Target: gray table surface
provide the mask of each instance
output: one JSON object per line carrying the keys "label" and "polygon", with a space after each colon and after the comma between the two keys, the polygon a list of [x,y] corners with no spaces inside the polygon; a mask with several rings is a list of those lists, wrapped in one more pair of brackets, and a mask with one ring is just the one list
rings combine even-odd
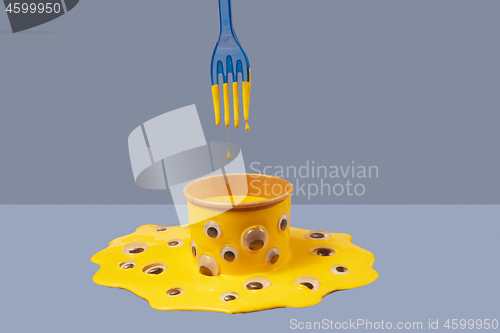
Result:
{"label": "gray table surface", "polygon": [[247,314],[232,315],[202,312],[166,312],[154,310],[142,299],[127,291],[99,286],[92,282],[92,277],[99,267],[89,260],[94,253],[106,247],[112,239],[132,232],[142,224],[177,223],[173,206],[119,206],[0,206],[2,246],[4,250],[1,263],[0,332],[266,332],[292,331],[290,321],[311,322],[327,319],[337,322],[362,319],[374,322],[422,322],[425,332],[429,321],[439,319],[440,331],[446,319],[500,319],[499,292],[499,278],[500,274],[498,238],[500,234],[500,206],[292,206],[292,226],[304,228],[322,228],[334,232],[344,232],[352,235],[354,243],[373,252],[376,256],[375,268],[380,274],[380,278],[369,286],[330,294],[320,304],[307,308],[283,308]]}

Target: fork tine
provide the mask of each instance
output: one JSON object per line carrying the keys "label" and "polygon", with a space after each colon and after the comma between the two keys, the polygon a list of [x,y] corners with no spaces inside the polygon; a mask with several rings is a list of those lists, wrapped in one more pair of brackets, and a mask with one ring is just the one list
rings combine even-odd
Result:
{"label": "fork tine", "polygon": [[212,61],[212,92],[216,125],[219,126],[220,124],[220,95],[219,80],[219,76],[221,73],[224,77],[224,70],[222,62],[213,58]]}
{"label": "fork tine", "polygon": [[228,83],[224,83],[223,85],[223,89],[224,109],[224,115],[225,123],[226,127],[229,127],[230,123],[229,103],[229,92]]}
{"label": "fork tine", "polygon": [[237,75],[232,79],[236,79],[237,80],[233,82],[233,94],[234,114],[234,120],[235,128],[239,128],[239,95],[237,77],[238,79]]}
{"label": "fork tine", "polygon": [[[230,73],[233,81],[233,102],[234,100],[234,87],[235,75],[233,65],[233,60],[231,55],[227,55],[226,60],[226,74],[224,82],[226,83],[224,93],[225,112],[226,122],[226,124],[227,128],[230,124],[230,113],[229,100],[229,90],[228,83]],[[237,73],[236,75],[236,83],[237,81]],[[236,127],[236,122],[235,125]]]}
{"label": "fork tine", "polygon": [[244,116],[246,124],[246,131],[249,131],[249,124],[248,126],[249,111],[250,94],[251,86],[251,74],[250,69],[248,69],[249,73],[249,82],[247,82],[243,81],[242,83],[243,89],[242,89],[244,113]]}
{"label": "fork tine", "polygon": [[213,86],[212,84],[212,91],[213,101],[215,116],[215,122],[218,127],[220,123],[220,109],[219,90],[219,86],[218,84],[214,84]]}

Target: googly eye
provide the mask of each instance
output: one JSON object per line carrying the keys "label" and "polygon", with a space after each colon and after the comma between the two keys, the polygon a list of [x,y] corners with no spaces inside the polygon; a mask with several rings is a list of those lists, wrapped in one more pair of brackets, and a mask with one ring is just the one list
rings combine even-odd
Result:
{"label": "googly eye", "polygon": [[340,265],[336,265],[338,266],[334,266],[331,268],[331,272],[335,274],[343,275],[348,273],[349,271],[347,267]]}
{"label": "googly eye", "polygon": [[300,276],[295,279],[292,284],[299,284],[306,287],[312,291],[316,291],[320,286],[319,282],[315,277],[311,276],[303,275],[305,276]]}
{"label": "googly eye", "polygon": [[190,244],[191,252],[194,258],[198,257],[197,256],[197,250],[196,245],[194,241],[191,241]]}
{"label": "googly eye", "polygon": [[233,292],[226,292],[221,295],[220,298],[223,302],[229,302],[237,299],[240,296],[237,293]]}
{"label": "googly eye", "polygon": [[131,242],[133,243],[128,243],[128,244],[124,246],[122,252],[125,254],[138,254],[143,252],[147,250],[148,248],[146,244],[142,242]]}
{"label": "googly eye", "polygon": [[276,263],[278,260],[280,256],[280,251],[276,246],[275,248],[271,248],[267,253],[266,255],[266,259],[267,263],[271,265]]}
{"label": "googly eye", "polygon": [[316,255],[321,256],[331,256],[335,254],[335,250],[331,248],[327,247],[317,247],[319,248],[314,248],[311,252]]}
{"label": "googly eye", "polygon": [[210,238],[215,239],[219,237],[221,233],[221,230],[219,225],[214,221],[210,221],[206,223],[205,222],[204,230],[206,235]]}
{"label": "googly eye", "polygon": [[306,238],[313,240],[325,240],[330,238],[330,234],[328,231],[324,230],[312,230],[307,233]]}
{"label": "googly eye", "polygon": [[270,280],[264,277],[252,277],[245,282],[244,287],[245,289],[250,290],[259,290],[263,289],[268,288],[271,284]]}
{"label": "googly eye", "polygon": [[223,260],[227,262],[233,262],[237,259],[238,255],[238,251],[232,246],[227,245],[222,248],[220,252],[220,255]]}
{"label": "googly eye", "polygon": [[170,288],[166,293],[168,297],[173,297],[178,296],[184,293],[184,290],[181,288]]}
{"label": "googly eye", "polygon": [[121,263],[120,262],[120,266],[121,268],[126,270],[134,268],[136,265],[137,264],[133,261],[125,261]]}
{"label": "googly eye", "polygon": [[177,247],[183,245],[183,241],[179,239],[173,239],[169,241],[168,240],[167,245],[169,247]]}
{"label": "googly eye", "polygon": [[290,219],[287,213],[281,215],[279,220],[278,223],[278,228],[280,231],[284,231],[288,228],[289,224],[289,221]]}
{"label": "googly eye", "polygon": [[200,254],[197,262],[199,271],[202,275],[209,276],[215,276],[219,274],[219,266],[216,260],[211,256],[204,254]]}
{"label": "googly eye", "polygon": [[266,246],[269,240],[269,236],[267,230],[262,227],[255,227],[248,230],[243,234],[242,240],[242,244],[245,249],[252,252],[256,252],[259,251]]}
{"label": "googly eye", "polygon": [[143,267],[142,271],[147,274],[153,275],[157,275],[162,273],[163,272],[167,269],[167,266],[162,262],[156,262],[147,265]]}
{"label": "googly eye", "polygon": [[158,225],[155,229],[156,232],[165,232],[171,229],[169,226],[165,225]]}

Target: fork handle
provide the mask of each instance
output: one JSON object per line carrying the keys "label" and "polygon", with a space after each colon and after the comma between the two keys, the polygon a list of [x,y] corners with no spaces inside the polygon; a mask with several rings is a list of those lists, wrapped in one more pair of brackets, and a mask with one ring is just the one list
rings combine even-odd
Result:
{"label": "fork handle", "polygon": [[231,5],[231,0],[219,0],[219,4],[220,24],[220,35],[233,35],[234,33],[232,24]]}

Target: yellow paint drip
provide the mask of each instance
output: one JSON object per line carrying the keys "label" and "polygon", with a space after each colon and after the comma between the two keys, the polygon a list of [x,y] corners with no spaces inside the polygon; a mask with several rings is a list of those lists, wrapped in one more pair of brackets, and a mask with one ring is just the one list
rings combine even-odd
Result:
{"label": "yellow paint drip", "polygon": [[220,109],[219,90],[219,85],[217,84],[212,86],[212,92],[214,108],[215,116],[215,122],[218,127],[220,123]]}
{"label": "yellow paint drip", "polygon": [[228,148],[227,157],[226,155],[227,159],[231,159],[231,156],[229,148],[229,136],[228,131],[229,127],[227,127],[227,144]]}
{"label": "yellow paint drip", "polygon": [[224,107],[225,123],[226,127],[229,127],[230,123],[230,114],[229,109],[230,111],[229,104],[229,92],[228,83],[224,83],[223,85],[223,89]]}
{"label": "yellow paint drip", "polygon": [[[249,82],[243,81],[242,84],[242,93],[243,101],[244,117],[246,124],[245,129],[249,132],[249,127],[248,123],[251,83],[251,71],[249,68]],[[214,108],[216,125],[219,126],[220,122],[220,96],[219,85],[212,85],[212,93]],[[237,81],[233,83],[233,97],[234,119],[235,128],[239,128],[239,88]],[[224,118],[226,127],[230,126],[229,90],[229,86],[228,83],[223,83]]]}
{"label": "yellow paint drip", "polygon": [[[190,225],[175,226],[155,225],[143,225],[133,233],[113,240],[107,248],[95,254],[91,260],[101,266],[93,279],[99,285],[126,289],[147,300],[151,307],[160,310],[193,310],[232,313],[249,312],[282,307],[305,307],[319,303],[323,297],[335,291],[363,286],[376,280],[379,274],[372,268],[375,260],[373,253],[352,244],[350,235],[319,230],[307,230],[290,227],[291,184],[285,180],[266,175],[226,174],[195,180],[184,188]],[[266,184],[281,191],[277,194],[264,194]],[[260,190],[260,194],[250,191],[255,189]],[[247,181],[248,189],[241,182]],[[221,196],[222,192],[230,195]]]}
{"label": "yellow paint drip", "polygon": [[[249,312],[282,307],[305,307],[317,304],[327,295],[335,291],[359,287],[377,280],[378,274],[372,267],[375,259],[372,253],[351,243],[351,236],[333,232],[327,241],[310,240],[305,237],[309,230],[290,228],[290,260],[287,264],[276,269],[257,272],[252,272],[243,268],[239,275],[225,274],[222,269],[219,275],[210,277],[199,274],[197,266],[190,247],[192,233],[195,228],[201,232],[203,228],[182,226],[176,226],[165,232],[156,232],[157,225],[145,225],[140,227],[133,233],[113,240],[107,248],[95,254],[91,260],[101,267],[92,279],[95,283],[105,286],[126,289],[147,300],[152,308],[159,310],[190,310],[235,313]],[[270,287],[260,290],[246,290],[245,282],[255,276],[265,276],[271,283]],[[321,286],[315,292],[301,284],[293,284],[296,278],[304,275],[316,277]],[[144,242],[148,248],[143,252],[136,254],[123,254],[123,247],[132,242]],[[143,268],[154,262],[163,262],[168,269],[158,275],[143,273]],[[205,236],[208,246],[213,247],[211,255],[223,264],[219,252],[223,245],[221,241],[212,240]],[[336,253],[328,257],[316,256],[311,250],[321,246],[333,248]],[[349,268],[348,274],[333,274],[330,269],[337,265],[343,265]],[[239,243],[242,235],[231,235],[232,238],[223,237],[243,251]],[[228,292],[236,293],[238,298],[229,302],[221,301],[221,296]],[[174,288],[181,288],[183,293],[174,297],[168,297],[167,292]],[[131,260],[136,265],[130,269],[121,269],[120,264]],[[165,245],[172,240],[181,240],[183,245],[173,247]],[[225,265],[236,265],[241,258],[241,253],[235,262]]]}
{"label": "yellow paint drip", "polygon": [[242,90],[243,100],[244,116],[246,124],[246,129],[248,132],[249,128],[248,124],[249,112],[250,94],[251,86],[251,82],[242,82]]}
{"label": "yellow paint drip", "polygon": [[233,82],[233,95],[234,115],[234,120],[235,128],[239,128],[239,99],[238,82]]}

